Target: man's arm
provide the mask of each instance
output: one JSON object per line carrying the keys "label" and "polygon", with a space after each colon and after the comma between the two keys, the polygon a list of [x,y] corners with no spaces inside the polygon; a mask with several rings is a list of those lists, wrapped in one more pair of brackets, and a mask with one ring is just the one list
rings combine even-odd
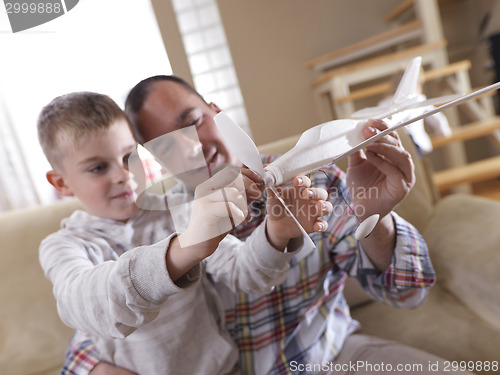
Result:
{"label": "man's arm", "polygon": [[[362,242],[355,239],[354,234],[359,223],[350,210],[346,206],[344,199],[349,200],[348,192],[345,183],[344,173],[333,165],[324,171],[327,173],[315,173],[312,178],[315,186],[328,186],[330,193],[330,201],[334,207],[334,214],[325,217],[329,225],[329,230],[321,235],[321,242],[329,251],[336,266],[359,281],[365,291],[373,297],[387,304],[405,308],[413,307],[425,300],[429,287],[433,285],[435,276],[429,256],[427,246],[416,228],[393,212],[387,216],[391,219],[395,234],[394,246],[387,248],[391,255],[389,264],[382,272],[374,264],[364,247]],[[360,215],[363,210],[356,210]],[[352,210],[356,208],[351,204]]]}
{"label": "man's arm", "polygon": [[[328,192],[323,188],[311,188],[311,180],[306,176],[297,176],[293,178],[291,187],[283,188],[277,188],[277,193],[307,233],[320,232],[327,231],[328,223],[320,217],[322,217],[331,213],[333,208],[330,202],[328,202]],[[280,201],[270,189],[267,189],[266,214],[267,214],[266,229],[266,236],[269,241],[276,249],[283,250],[291,239],[299,237],[303,235],[296,223],[285,209]]]}
{"label": "man's arm", "polygon": [[[358,152],[350,156],[345,186],[343,186],[343,176],[337,176],[336,187],[345,196],[350,195],[352,202],[352,209],[362,220],[375,213],[380,214],[381,219],[370,235],[358,243],[351,237],[358,224],[354,217],[345,221],[342,229],[334,234],[339,240],[334,249],[336,263],[350,274],[358,279],[366,291],[374,297],[386,303],[404,307],[413,307],[425,300],[429,288],[434,282],[435,276],[425,242],[414,227],[402,219],[392,211],[408,193],[414,184],[414,167],[409,153],[405,151],[396,133],[392,133],[367,147],[366,152]],[[387,128],[384,122],[369,120],[362,133],[367,138]],[[338,197],[332,204],[337,205],[342,203]],[[329,223],[332,228],[336,227],[336,223]]]}
{"label": "man's arm", "polygon": [[[346,178],[347,189],[351,196],[354,207],[357,212],[362,212],[359,216],[362,220],[375,213],[379,214],[381,218],[371,235],[361,241],[364,250],[377,269],[382,272],[389,266],[394,252],[396,237],[395,225],[390,213],[404,198],[408,194],[415,182],[414,165],[410,155],[403,147],[396,132],[394,132],[368,146],[365,152],[359,151],[349,157],[349,165]],[[369,120],[363,131],[363,135],[368,138],[387,128],[385,123],[381,121]]]}
{"label": "man's arm", "polygon": [[71,340],[65,354],[65,359],[63,367],[60,372],[60,375],[88,375],[100,362],[101,358],[90,337],[80,332],[76,331]]}

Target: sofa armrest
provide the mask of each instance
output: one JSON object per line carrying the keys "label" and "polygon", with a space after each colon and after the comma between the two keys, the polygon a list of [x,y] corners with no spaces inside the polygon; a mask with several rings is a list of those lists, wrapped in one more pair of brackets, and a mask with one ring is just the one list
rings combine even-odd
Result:
{"label": "sofa armrest", "polygon": [[500,202],[468,195],[451,195],[438,202],[422,233],[429,246],[433,263],[440,283],[473,311],[496,327],[500,328],[500,274],[498,270],[500,262]]}

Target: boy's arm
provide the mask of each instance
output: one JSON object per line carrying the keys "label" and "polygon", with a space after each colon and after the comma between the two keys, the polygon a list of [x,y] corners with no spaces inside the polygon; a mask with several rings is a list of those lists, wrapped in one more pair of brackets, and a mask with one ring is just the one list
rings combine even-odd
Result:
{"label": "boy's arm", "polygon": [[50,236],[43,241],[40,248],[40,261],[46,275],[53,284],[61,319],[69,326],[97,336],[122,338],[128,336],[140,326],[155,319],[159,312],[158,306],[174,294],[182,293],[191,288],[198,282],[201,276],[200,261],[212,254],[227,231],[220,226],[220,218],[226,218],[229,209],[233,218],[240,222],[244,220],[247,203],[236,188],[230,187],[222,194],[218,191],[195,198],[191,220],[186,231],[180,235],[173,234],[158,243],[129,250],[114,261],[102,254],[110,249],[100,249],[98,239],[93,242],[75,238],[75,234],[60,232]]}
{"label": "boy's arm", "polygon": [[40,249],[40,262],[47,277],[54,285],[53,291],[57,301],[59,315],[66,325],[97,336],[122,338],[128,336],[140,326],[154,319],[158,314],[158,306],[170,296],[178,293],[182,293],[191,288],[197,283],[202,272],[199,266],[192,269],[180,279],[174,282],[168,273],[165,261],[168,248],[173,235],[153,245],[140,247],[127,251],[114,261],[105,261],[99,248],[83,241],[79,243],[73,236],[56,233],[43,240]]}

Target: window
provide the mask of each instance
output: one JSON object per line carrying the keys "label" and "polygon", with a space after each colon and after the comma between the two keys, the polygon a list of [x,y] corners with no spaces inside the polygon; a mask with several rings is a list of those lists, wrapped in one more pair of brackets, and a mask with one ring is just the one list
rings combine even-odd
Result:
{"label": "window", "polygon": [[196,90],[209,102],[214,102],[249,133],[250,131],[244,103],[221,21],[219,11],[215,0],[171,0],[175,12]]}
{"label": "window", "polygon": [[[151,75],[172,73],[150,1],[124,0],[86,0],[80,2],[68,13],[52,21],[32,29],[13,34],[10,28],[7,15],[2,9],[0,13],[0,82],[1,96],[4,101],[0,107],[6,113],[0,114],[0,121],[5,118],[10,119],[9,127],[16,132],[20,149],[23,154],[35,187],[38,191],[41,203],[48,203],[54,200],[54,191],[45,178],[45,172],[50,168],[38,144],[36,129],[36,121],[41,108],[57,96],[75,91],[95,91],[109,95],[122,107],[129,90],[141,80]],[[9,177],[1,175],[0,179],[6,181]],[[7,126],[4,120],[0,126]]]}

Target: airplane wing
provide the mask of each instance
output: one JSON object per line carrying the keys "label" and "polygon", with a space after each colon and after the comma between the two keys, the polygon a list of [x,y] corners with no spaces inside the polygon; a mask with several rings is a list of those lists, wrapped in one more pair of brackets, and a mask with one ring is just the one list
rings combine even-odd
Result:
{"label": "airplane wing", "polygon": [[356,146],[334,158],[330,163],[333,164],[346,157],[362,149],[388,134],[398,129],[408,125],[414,122],[435,114],[444,110],[463,103],[490,91],[497,90],[500,88],[500,82],[488,86],[464,96],[462,96],[441,106],[427,111],[405,121],[394,125],[370,138],[360,143]]}
{"label": "airplane wing", "polygon": [[[412,100],[403,105],[391,107],[369,107],[356,112],[350,118],[363,119],[361,118],[372,119],[383,119],[388,118],[396,113],[411,109],[413,109],[430,106],[438,105],[449,102],[456,99],[464,95],[462,94],[450,94],[452,95],[447,95],[429,99],[416,101]],[[426,97],[422,95],[422,97]]]}

